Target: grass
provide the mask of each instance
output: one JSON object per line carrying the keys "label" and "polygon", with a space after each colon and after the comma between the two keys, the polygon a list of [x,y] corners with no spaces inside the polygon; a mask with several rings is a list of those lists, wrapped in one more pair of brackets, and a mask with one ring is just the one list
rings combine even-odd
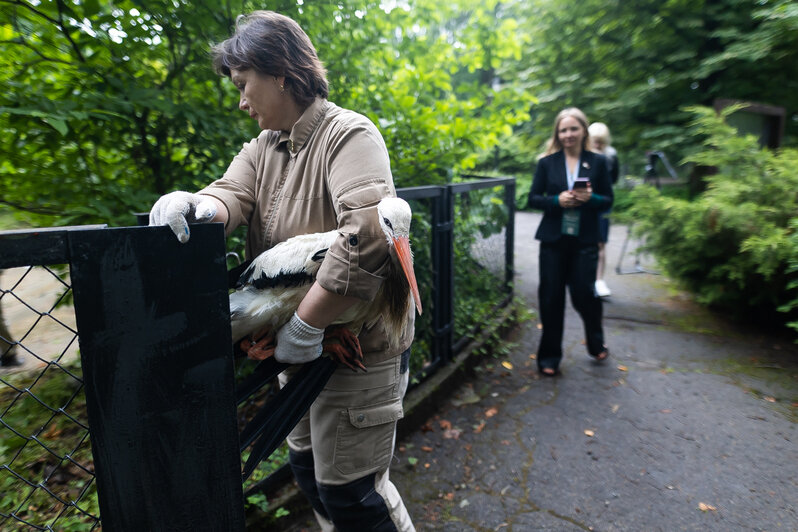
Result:
{"label": "grass", "polygon": [[[58,530],[80,532],[96,529],[97,523],[91,516],[84,515],[72,507],[63,507],[47,490],[67,501],[76,501],[77,506],[94,516],[100,515],[90,449],[85,419],[85,398],[81,384],[64,369],[79,377],[79,367],[74,365],[65,369],[50,367],[41,373],[21,372],[4,376],[0,396],[1,413],[4,425],[0,439],[0,461],[4,466],[0,479],[0,512],[6,515],[12,513],[18,518],[39,525],[57,526]],[[80,424],[70,419],[69,415],[74,416]],[[58,457],[70,456],[72,461]]]}

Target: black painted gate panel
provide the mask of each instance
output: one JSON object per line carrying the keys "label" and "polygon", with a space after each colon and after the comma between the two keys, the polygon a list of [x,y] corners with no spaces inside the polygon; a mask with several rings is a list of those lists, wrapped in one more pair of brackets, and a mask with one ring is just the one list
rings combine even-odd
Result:
{"label": "black painted gate panel", "polygon": [[103,530],[110,531],[176,530],[243,531],[244,521],[228,305],[224,237],[221,224],[193,226],[191,241],[181,245],[166,227],[134,227],[73,232],[68,237],[75,305]]}

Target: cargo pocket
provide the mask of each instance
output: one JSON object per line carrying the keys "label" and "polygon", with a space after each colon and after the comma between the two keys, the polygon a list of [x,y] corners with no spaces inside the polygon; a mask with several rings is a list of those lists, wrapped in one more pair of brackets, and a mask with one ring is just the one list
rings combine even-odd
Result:
{"label": "cargo pocket", "polygon": [[356,478],[369,473],[387,469],[390,463],[393,447],[396,422],[403,417],[403,409],[400,399],[386,403],[362,407],[354,407],[341,412],[336,437],[334,462],[336,470],[345,475],[352,475]]}

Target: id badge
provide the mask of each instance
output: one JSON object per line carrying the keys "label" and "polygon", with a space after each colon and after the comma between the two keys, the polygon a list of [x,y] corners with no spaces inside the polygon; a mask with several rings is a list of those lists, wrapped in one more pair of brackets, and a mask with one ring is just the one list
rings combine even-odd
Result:
{"label": "id badge", "polygon": [[579,232],[580,218],[580,214],[577,209],[565,209],[563,212],[561,233],[565,235],[574,236],[578,236]]}

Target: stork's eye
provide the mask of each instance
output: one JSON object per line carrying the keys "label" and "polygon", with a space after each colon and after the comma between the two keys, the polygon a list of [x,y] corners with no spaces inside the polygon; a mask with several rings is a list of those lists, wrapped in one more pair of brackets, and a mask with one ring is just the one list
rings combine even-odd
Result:
{"label": "stork's eye", "polygon": [[389,219],[384,217],[383,220],[385,224],[388,228],[393,229],[392,225]]}

